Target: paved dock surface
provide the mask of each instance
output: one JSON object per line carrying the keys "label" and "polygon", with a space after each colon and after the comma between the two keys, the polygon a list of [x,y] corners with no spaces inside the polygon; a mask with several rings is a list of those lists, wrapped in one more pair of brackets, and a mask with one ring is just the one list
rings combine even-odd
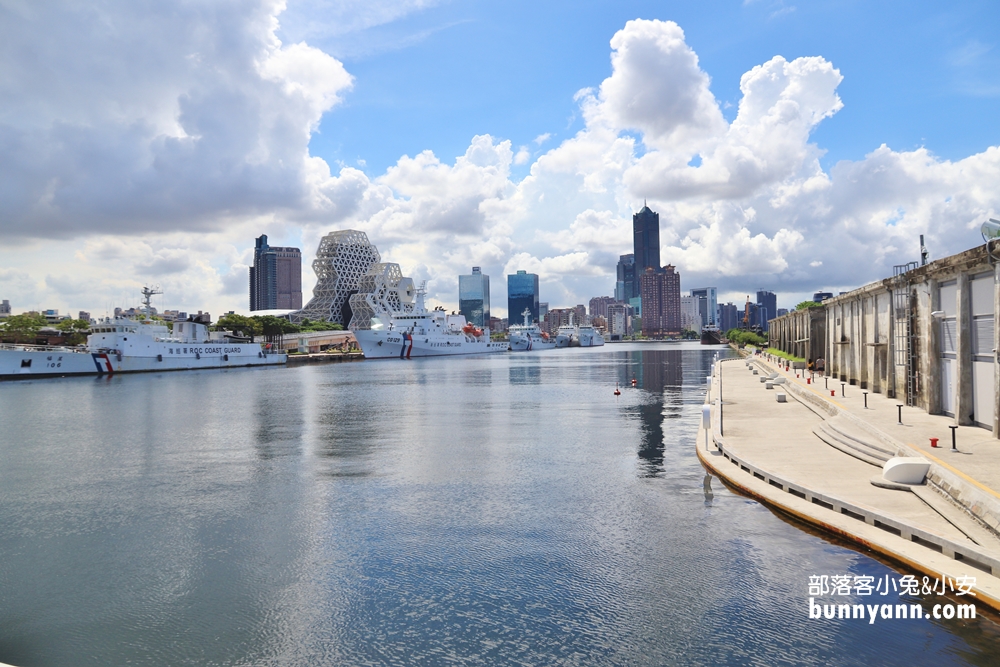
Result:
{"label": "paved dock surface", "polygon": [[[849,448],[837,448],[835,440],[815,434],[833,430],[841,439],[864,441],[865,436],[848,417],[831,415],[822,408],[825,401],[955,473],[984,492],[1000,499],[1000,445],[985,428],[959,427],[955,436],[960,453],[950,454],[952,419],[903,406],[900,426],[897,401],[869,392],[866,403],[860,388],[810,374],[781,367],[774,361],[755,356],[756,376],[742,359],[718,363],[709,398],[714,405],[721,387],[723,401],[721,431],[717,404],[713,408],[714,431],[731,456],[805,489],[883,514],[909,526],[963,545],[970,545],[1000,559],[1000,536],[942,494],[926,485],[913,491],[882,488],[871,483],[882,475],[881,461]],[[869,546],[916,569],[953,576],[977,575],[980,593],[994,606],[1000,605],[1000,579],[932,549],[794,495],[736,465],[706,443],[704,430],[698,443],[700,457],[712,471],[761,500],[815,524]],[[768,390],[760,377],[776,372],[785,381]],[[930,437],[939,437],[939,449],[930,448]],[[775,400],[778,392],[786,394],[787,403]],[[857,447],[887,459],[878,450]],[[793,383],[801,392],[788,389]]]}

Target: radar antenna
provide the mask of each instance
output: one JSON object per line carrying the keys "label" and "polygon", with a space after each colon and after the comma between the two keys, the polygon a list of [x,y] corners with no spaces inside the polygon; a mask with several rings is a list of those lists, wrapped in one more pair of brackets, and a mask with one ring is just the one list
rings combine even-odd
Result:
{"label": "radar antenna", "polygon": [[148,287],[150,286],[144,286],[141,291],[143,298],[143,309],[147,319],[151,319],[151,300],[152,296],[164,293],[158,289],[158,286]]}

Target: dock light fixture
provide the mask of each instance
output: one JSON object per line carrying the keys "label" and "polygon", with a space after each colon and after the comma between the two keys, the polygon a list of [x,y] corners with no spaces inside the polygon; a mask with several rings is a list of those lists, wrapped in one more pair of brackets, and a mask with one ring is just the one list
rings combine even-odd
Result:
{"label": "dock light fixture", "polygon": [[702,408],[702,427],[705,431],[706,434],[705,439],[706,450],[709,450],[709,433],[711,426],[711,406],[706,404]]}
{"label": "dock light fixture", "polygon": [[846,397],[845,389],[846,387],[846,383],[843,382],[841,383],[842,387],[842,397]]}
{"label": "dock light fixture", "polygon": [[902,411],[903,404],[899,404],[897,405],[898,413],[898,423],[899,425],[903,425],[901,413]]}
{"label": "dock light fixture", "polygon": [[952,432],[952,444],[951,453],[959,453],[959,450],[957,450],[956,437],[956,432],[959,426],[955,425],[950,425],[949,427]]}
{"label": "dock light fixture", "polygon": [[990,242],[995,240],[1000,239],[1000,221],[991,218],[982,224],[980,231],[987,248],[990,259],[996,261],[1000,258],[994,257],[990,249]]}
{"label": "dock light fixture", "polygon": [[864,409],[869,409],[867,405],[867,397],[868,393],[867,391],[863,391],[864,401]]}
{"label": "dock light fixture", "polygon": [[981,234],[985,243],[1000,238],[1000,221],[992,218],[985,222],[981,226]]}
{"label": "dock light fixture", "polygon": [[931,317],[932,317],[936,319],[943,319],[946,315],[945,311],[937,310],[939,311],[933,311],[930,313]]}

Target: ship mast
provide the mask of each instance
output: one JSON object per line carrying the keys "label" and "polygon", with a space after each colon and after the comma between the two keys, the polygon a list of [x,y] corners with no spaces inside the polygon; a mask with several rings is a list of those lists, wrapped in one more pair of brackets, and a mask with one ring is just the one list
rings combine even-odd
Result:
{"label": "ship mast", "polygon": [[155,295],[162,294],[162,291],[158,291],[157,286],[152,287],[144,286],[141,291],[143,298],[143,308],[146,319],[151,319],[151,298]]}

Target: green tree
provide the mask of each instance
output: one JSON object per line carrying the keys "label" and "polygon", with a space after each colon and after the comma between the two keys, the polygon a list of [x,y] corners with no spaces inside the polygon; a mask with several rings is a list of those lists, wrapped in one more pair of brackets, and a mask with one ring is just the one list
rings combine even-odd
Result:
{"label": "green tree", "polygon": [[249,317],[233,313],[222,316],[217,322],[215,328],[216,331],[231,331],[238,336],[247,337],[253,342],[255,335],[259,335],[263,333],[262,326],[256,317]]}
{"label": "green tree", "polygon": [[767,346],[769,340],[764,336],[755,332],[737,329],[734,328],[727,331],[726,336],[729,341],[741,346],[749,344],[759,347]]}
{"label": "green tree", "polygon": [[252,316],[251,319],[255,320],[259,325],[266,342],[271,344],[278,348],[283,348],[283,338],[284,334],[297,333],[301,331],[300,327],[291,323],[288,319],[267,315],[262,316]]}
{"label": "green tree", "polygon": [[85,333],[89,331],[90,327],[90,322],[82,319],[65,319],[56,324],[56,328],[65,334],[65,343],[69,345],[78,345],[84,343],[86,339]]}
{"label": "green tree", "polygon": [[34,339],[40,329],[48,324],[46,319],[40,315],[32,313],[26,313],[24,314],[11,316],[2,321],[2,329],[0,329],[0,333],[6,337],[11,337],[17,342],[27,339]]}
{"label": "green tree", "polygon": [[794,310],[804,310],[809,308],[821,306],[822,304],[812,300],[808,300],[799,303]]}
{"label": "green tree", "polygon": [[300,331],[338,331],[343,330],[343,326],[339,324],[326,321],[318,321],[314,322],[306,318],[299,323]]}

